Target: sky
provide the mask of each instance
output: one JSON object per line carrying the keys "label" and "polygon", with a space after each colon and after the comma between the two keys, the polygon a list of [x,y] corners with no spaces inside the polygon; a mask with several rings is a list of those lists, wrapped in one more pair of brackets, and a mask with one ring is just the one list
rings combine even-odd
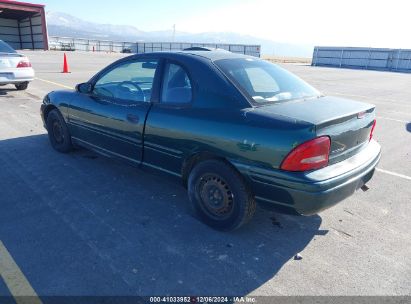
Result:
{"label": "sky", "polygon": [[313,45],[350,46],[404,48],[411,48],[411,41],[409,33],[411,26],[411,0],[279,0],[174,0],[170,1],[160,0],[139,1],[125,0],[117,1],[77,0],[31,0],[32,2],[45,4],[47,11],[55,11],[67,13],[79,18],[94,22],[117,24],[132,25],[144,31],[163,30],[170,30],[175,23],[177,31],[196,33],[205,32],[235,32],[280,42]]}

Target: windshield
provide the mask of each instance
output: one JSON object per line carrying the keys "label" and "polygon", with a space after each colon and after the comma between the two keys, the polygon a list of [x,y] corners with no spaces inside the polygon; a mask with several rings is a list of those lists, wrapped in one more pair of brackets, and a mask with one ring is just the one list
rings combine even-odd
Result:
{"label": "windshield", "polygon": [[263,60],[248,58],[238,58],[236,59],[224,59],[215,61],[215,63],[224,73],[246,92],[257,103],[270,103],[284,101],[294,99],[317,97],[321,95],[321,93],[293,74],[278,66]]}
{"label": "windshield", "polygon": [[16,53],[16,51],[6,43],[0,40],[0,53]]}

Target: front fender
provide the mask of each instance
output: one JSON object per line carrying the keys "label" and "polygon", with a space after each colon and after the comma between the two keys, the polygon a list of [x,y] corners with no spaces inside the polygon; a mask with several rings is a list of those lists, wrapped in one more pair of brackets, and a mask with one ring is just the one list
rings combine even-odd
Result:
{"label": "front fender", "polygon": [[47,115],[51,110],[56,109],[60,112],[66,122],[68,121],[68,110],[71,103],[73,99],[75,92],[71,91],[52,91],[45,96],[42,103],[41,108],[41,114],[44,125],[47,120]]}

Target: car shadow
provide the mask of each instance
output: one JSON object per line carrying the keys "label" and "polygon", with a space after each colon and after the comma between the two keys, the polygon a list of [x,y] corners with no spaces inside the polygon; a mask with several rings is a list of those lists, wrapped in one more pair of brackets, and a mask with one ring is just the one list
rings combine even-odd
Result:
{"label": "car shadow", "polygon": [[18,90],[14,88],[4,87],[0,87],[0,96],[8,96],[9,92],[13,92]]}
{"label": "car shadow", "polygon": [[[259,209],[251,223],[234,232],[228,233],[217,232],[204,225],[192,216],[185,189],[181,186],[162,177],[147,173],[126,164],[82,150],[66,154],[57,153],[49,146],[46,134],[0,141],[0,177],[3,189],[0,193],[1,210],[0,215],[0,238],[39,296],[81,295],[138,296],[167,295],[247,295],[276,276],[285,263],[304,263],[304,248],[317,236],[325,235],[327,231],[320,230],[321,220],[320,216],[300,217],[279,214]],[[294,259],[295,255],[301,252],[303,260]]]}
{"label": "car shadow", "polygon": [[407,124],[406,125],[406,130],[409,132],[411,132],[411,122]]}

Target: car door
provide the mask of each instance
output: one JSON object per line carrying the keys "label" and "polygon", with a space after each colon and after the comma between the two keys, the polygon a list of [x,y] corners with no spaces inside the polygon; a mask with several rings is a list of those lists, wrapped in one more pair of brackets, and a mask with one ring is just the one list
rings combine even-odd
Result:
{"label": "car door", "polygon": [[183,159],[183,155],[188,153],[195,147],[189,146],[194,142],[189,139],[191,132],[190,128],[195,128],[195,121],[192,120],[192,112],[193,90],[192,83],[187,70],[181,64],[171,61],[167,61],[164,63],[161,83],[160,98],[159,102],[153,104],[147,119],[144,138],[144,165],[150,167],[163,171],[176,176],[180,176],[180,172]]}
{"label": "car door", "polygon": [[142,141],[145,119],[150,108],[152,96],[156,81],[156,73],[159,59],[145,59],[124,61],[105,71],[95,79],[90,94],[78,93],[78,98],[74,98],[70,106],[68,116],[70,131],[74,140],[81,144],[89,146],[102,152],[115,155],[137,163],[141,162],[142,154]]}

